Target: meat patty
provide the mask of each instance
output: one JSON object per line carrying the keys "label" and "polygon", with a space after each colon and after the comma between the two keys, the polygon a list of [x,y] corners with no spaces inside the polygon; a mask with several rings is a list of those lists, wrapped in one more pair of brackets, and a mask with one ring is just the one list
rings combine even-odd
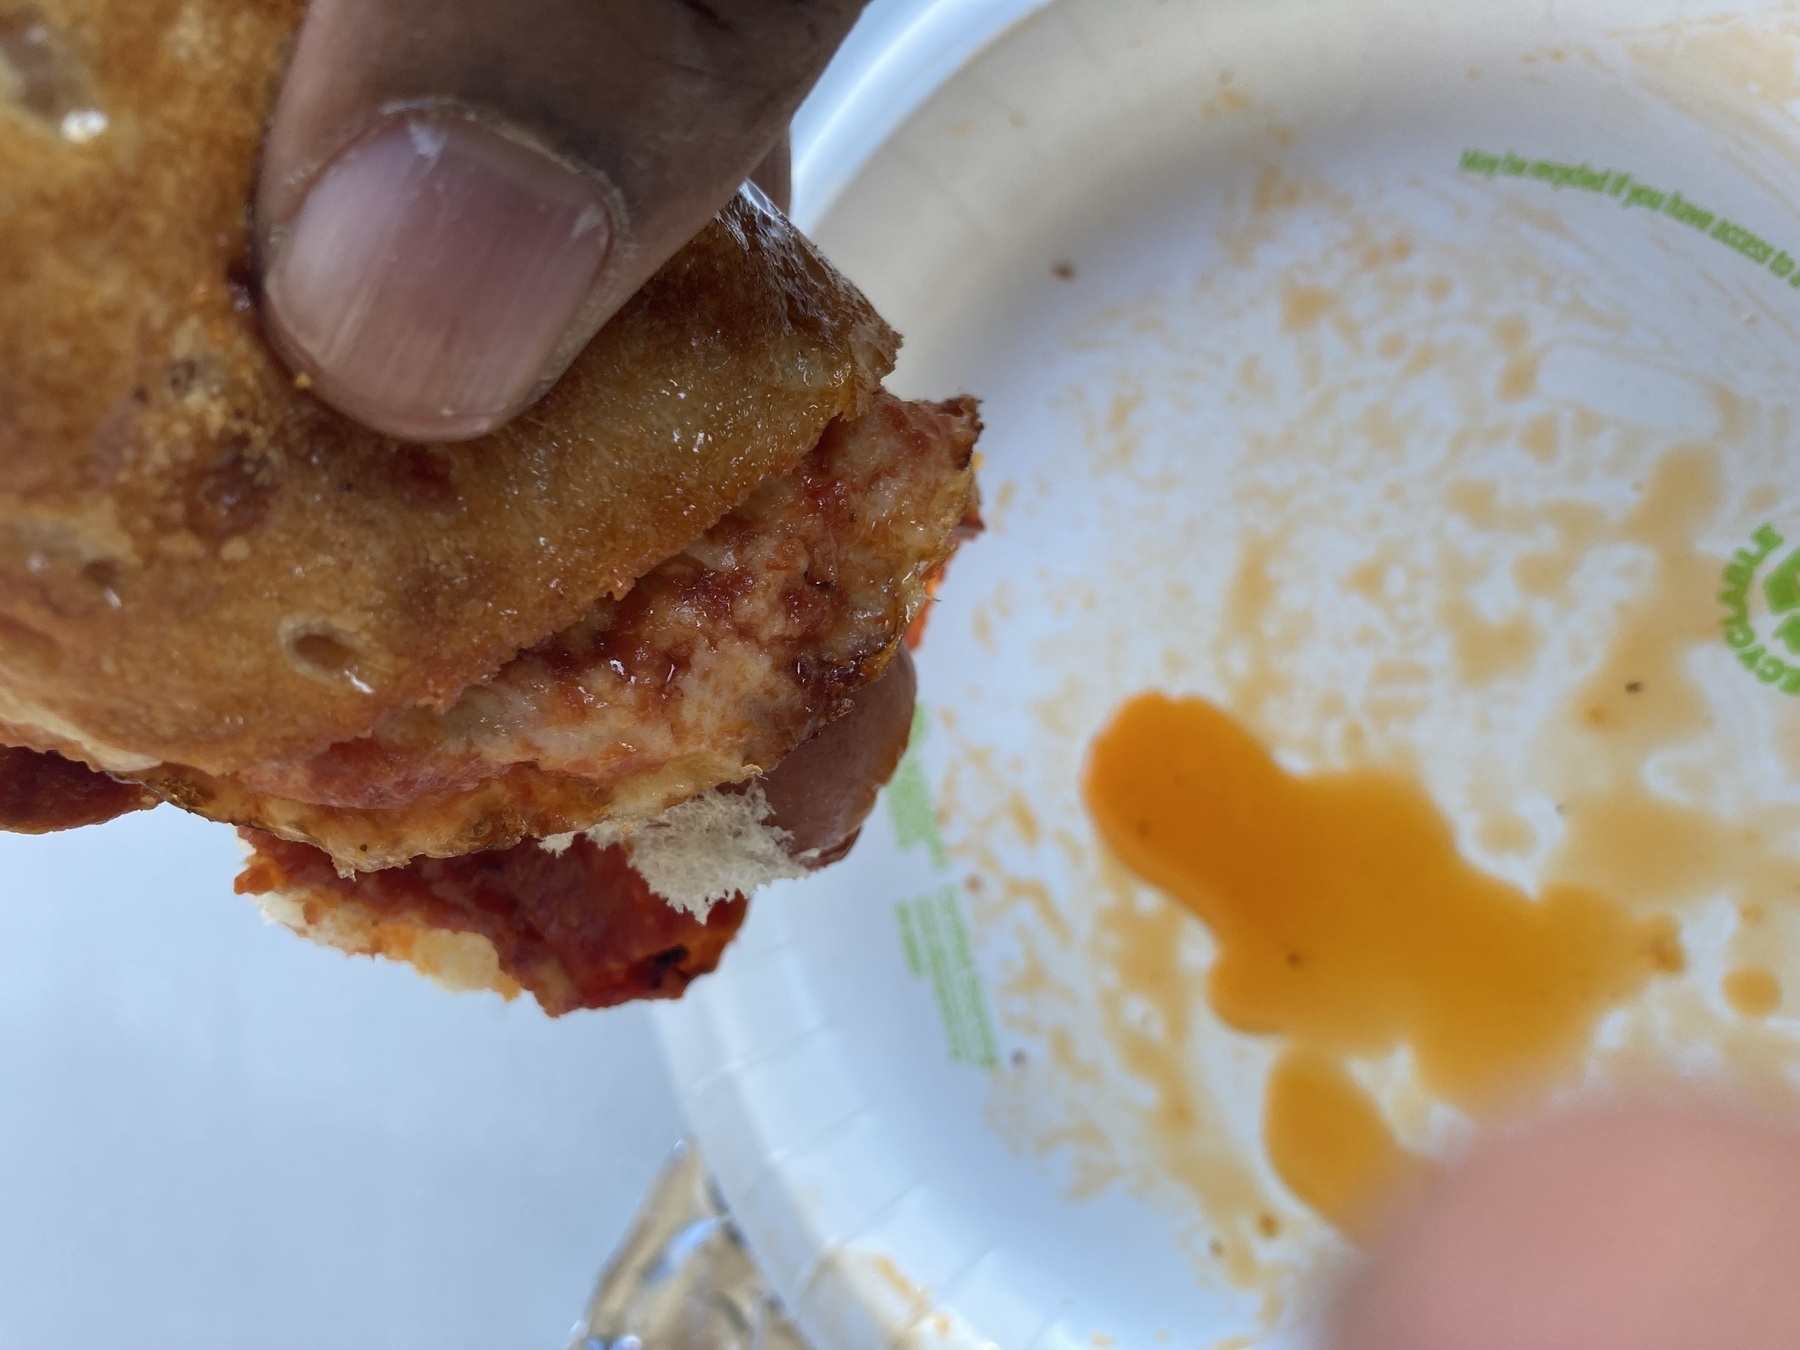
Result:
{"label": "meat patty", "polygon": [[117,780],[52,753],[0,746],[0,831],[30,834],[49,833],[102,823],[123,814],[148,809],[157,804],[157,797],[142,786]]}
{"label": "meat patty", "polygon": [[929,583],[956,547],[976,510],[971,456],[979,425],[972,400],[910,404],[880,393],[865,417],[833,425],[795,473],[770,480],[687,549],[654,569],[621,601],[602,601],[573,626],[530,649],[443,709],[413,708],[385,720],[367,738],[341,743],[310,759],[267,764],[225,779],[169,764],[142,776],[151,788],[186,809],[322,847],[343,870],[378,870],[421,856],[448,857],[587,828],[603,819],[644,819],[721,783],[739,782],[773,765],[846,707],[850,693],[880,675],[927,601]]}
{"label": "meat patty", "polygon": [[[453,987],[488,987],[509,996],[527,990],[551,1016],[644,998],[677,998],[693,979],[712,971],[746,915],[748,902],[740,893],[713,907],[703,919],[670,906],[646,884],[622,846],[600,847],[584,836],[555,854],[534,841],[453,859],[418,859],[404,867],[343,877],[318,849],[246,829],[254,855],[236,884],[239,892],[259,897],[269,915],[311,938],[359,954],[401,959]],[[910,661],[903,653],[883,677],[854,696],[850,711],[802,745],[760,783],[788,849],[814,866],[826,866],[846,853],[907,747],[915,689]]]}
{"label": "meat patty", "polygon": [[[742,896],[714,906],[704,921],[668,905],[651,891],[618,846],[602,849],[584,837],[562,854],[552,854],[534,842],[453,859],[421,859],[410,866],[348,879],[340,878],[326,854],[307,846],[246,829],[244,836],[257,852],[236,884],[240,894],[298,897],[291,925],[350,951],[401,959],[455,986],[491,986],[506,994],[528,990],[553,1017],[580,1008],[606,1007],[637,999],[679,997],[693,979],[712,970],[748,912]],[[444,940],[448,934],[480,939],[480,946]]]}

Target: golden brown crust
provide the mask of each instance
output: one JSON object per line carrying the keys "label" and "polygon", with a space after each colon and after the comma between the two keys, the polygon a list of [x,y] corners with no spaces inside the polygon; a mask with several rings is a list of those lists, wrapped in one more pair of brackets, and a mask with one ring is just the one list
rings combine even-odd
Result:
{"label": "golden brown crust", "polygon": [[143,776],[147,783],[185,809],[323,847],[345,870],[391,868],[419,855],[447,857],[586,828],[603,819],[649,817],[708,788],[768,769],[847,706],[848,695],[880,676],[927,600],[926,586],[960,542],[977,498],[971,462],[979,425],[974,402],[906,403],[882,393],[862,418],[833,425],[793,474],[772,478],[698,540],[644,577],[623,603],[602,602],[571,628],[520,655],[442,714],[415,712],[307,760],[265,765],[229,778],[166,765]]}
{"label": "golden brown crust", "polygon": [[302,0],[41,0],[34,13],[48,28],[67,87],[105,112],[107,129],[81,145],[59,134],[57,102],[0,94],[0,714],[28,742],[124,771],[167,760],[219,775],[360,736],[400,708],[448,705],[462,690],[696,539],[767,477],[790,472],[834,417],[856,415],[891,362],[897,339],[782,218],[742,196],[607,327],[546,399],[502,434],[466,445],[405,448],[356,428],[296,389],[261,339],[248,291],[246,212],[262,125]]}

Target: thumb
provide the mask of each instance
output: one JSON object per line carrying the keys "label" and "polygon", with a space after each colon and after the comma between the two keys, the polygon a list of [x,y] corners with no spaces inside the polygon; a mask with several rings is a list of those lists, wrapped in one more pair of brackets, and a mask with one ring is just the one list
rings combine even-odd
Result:
{"label": "thumb", "polygon": [[859,0],[312,0],[272,122],[256,201],[265,319],[271,338],[328,402],[377,429],[406,439],[460,439],[485,434],[536,400],[594,333],[712,215],[771,150],[862,6]]}
{"label": "thumb", "polygon": [[1479,1147],[1377,1245],[1370,1262],[1346,1292],[1332,1344],[1337,1350],[1780,1350],[1800,1342],[1800,1142],[1789,1125],[1712,1106],[1639,1102],[1562,1117]]}

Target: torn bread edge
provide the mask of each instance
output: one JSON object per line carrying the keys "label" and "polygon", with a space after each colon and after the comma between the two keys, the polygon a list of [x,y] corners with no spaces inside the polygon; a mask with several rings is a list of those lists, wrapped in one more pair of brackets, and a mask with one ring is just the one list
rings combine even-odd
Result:
{"label": "torn bread edge", "polygon": [[[747,896],[771,882],[802,878],[810,873],[810,854],[792,855],[786,849],[793,836],[769,821],[771,809],[761,784],[753,782],[741,792],[713,790],[676,805],[653,818],[637,822],[606,821],[585,831],[541,839],[538,845],[556,856],[566,852],[582,834],[602,848],[620,845],[650,888],[673,908],[689,913],[704,923],[714,905],[740,893]],[[410,918],[397,918],[337,894],[328,905],[308,905],[306,888],[253,895],[265,919],[314,942],[351,954],[400,960],[452,992],[494,991],[510,1001],[524,991],[504,970],[494,945],[481,934],[436,929]]]}
{"label": "torn bread edge", "polygon": [[809,855],[794,856],[787,851],[792,835],[769,821],[771,809],[761,783],[752,782],[743,792],[709,791],[669,808],[656,817],[638,823],[606,821],[586,831],[544,838],[539,846],[558,856],[583,835],[602,848],[620,844],[650,889],[675,908],[705,922],[713,905],[740,893],[747,895],[774,881],[804,878],[811,870]]}

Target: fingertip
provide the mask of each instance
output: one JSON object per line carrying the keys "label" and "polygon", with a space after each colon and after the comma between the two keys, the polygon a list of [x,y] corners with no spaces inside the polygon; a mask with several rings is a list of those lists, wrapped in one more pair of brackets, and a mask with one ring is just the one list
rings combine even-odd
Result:
{"label": "fingertip", "polygon": [[751,175],[751,181],[768,196],[783,214],[791,214],[792,184],[791,134],[785,130],[778,140]]}
{"label": "fingertip", "polygon": [[1789,1344],[1800,1321],[1800,1285],[1789,1277],[1800,1257],[1800,1144],[1784,1129],[1728,1111],[1635,1104],[1567,1116],[1480,1147],[1389,1232],[1341,1299],[1332,1343],[1340,1350],[1679,1350],[1695,1345],[1744,1350]]}
{"label": "fingertip", "polygon": [[572,350],[571,328],[594,320],[587,303],[612,249],[616,221],[603,184],[525,141],[452,112],[417,111],[382,120],[352,143],[319,173],[292,218],[267,244],[264,313],[271,339],[323,399],[373,428],[408,440],[453,440],[483,435],[505,422],[544,387],[552,363]]}

